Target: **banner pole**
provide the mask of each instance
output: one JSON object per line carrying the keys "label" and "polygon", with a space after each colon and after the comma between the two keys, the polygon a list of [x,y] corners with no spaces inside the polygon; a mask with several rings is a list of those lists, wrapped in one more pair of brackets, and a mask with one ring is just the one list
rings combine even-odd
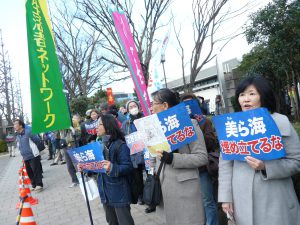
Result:
{"label": "banner pole", "polygon": [[91,211],[88,197],[86,187],[84,180],[84,176],[82,171],[80,172],[81,174],[81,176],[83,184],[85,196],[88,210],[90,221],[91,225],[93,225],[93,221]]}
{"label": "banner pole", "polygon": [[23,198],[21,198],[21,202],[18,212],[16,223],[16,225],[19,225],[20,223],[21,216],[25,200],[27,197],[27,196]]}

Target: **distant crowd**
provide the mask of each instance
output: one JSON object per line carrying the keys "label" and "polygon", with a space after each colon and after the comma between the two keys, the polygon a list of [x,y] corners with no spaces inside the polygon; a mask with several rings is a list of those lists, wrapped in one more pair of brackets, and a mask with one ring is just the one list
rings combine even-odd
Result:
{"label": "distant crowd", "polygon": [[[203,124],[191,114],[191,118],[197,137],[196,141],[170,152],[155,149],[158,156],[151,158],[151,170],[146,169],[143,151],[130,156],[130,150],[125,141],[125,136],[137,131],[133,121],[145,117],[137,100],[129,100],[126,105],[119,108],[115,105],[102,104],[99,109],[91,109],[86,112],[86,118],[82,119],[78,114],[73,115],[71,129],[47,132],[42,135],[32,135],[30,126],[19,120],[14,121],[15,134],[9,134],[8,139],[10,156],[15,157],[14,145],[18,148],[24,160],[25,165],[32,184],[32,191],[43,191],[43,172],[40,154],[44,144],[49,153],[49,160],[54,160],[50,165],[66,164],[71,180],[70,188],[78,187],[79,181],[76,175],[79,169],[74,166],[67,150],[98,141],[104,144],[104,159],[103,163],[106,173],[85,173],[97,182],[100,198],[105,211],[107,223],[111,225],[135,225],[131,212],[130,204],[136,204],[144,205],[145,179],[154,175],[159,171],[161,198],[158,205],[156,202],[149,203],[144,213],[150,213],[157,211],[164,217],[168,225],[205,225],[227,224],[227,220],[238,225],[300,225],[300,207],[291,177],[300,172],[300,147],[299,138],[293,127],[286,116],[276,113],[276,100],[272,89],[268,81],[260,76],[251,76],[241,81],[236,90],[235,98],[241,112],[262,107],[267,108],[275,122],[282,136],[286,152],[286,157],[274,160],[263,161],[247,155],[245,161],[229,160],[223,160],[220,154],[218,139],[209,115],[209,110],[203,97],[198,97],[191,93],[185,93],[180,96],[169,89],[163,88],[151,94],[151,110],[153,114],[159,113],[177,105],[181,102],[193,99],[197,101],[205,119]],[[222,114],[222,97],[217,95],[215,115]],[[131,186],[134,177],[136,188]],[[137,202],[134,201],[134,195],[138,195]]]}

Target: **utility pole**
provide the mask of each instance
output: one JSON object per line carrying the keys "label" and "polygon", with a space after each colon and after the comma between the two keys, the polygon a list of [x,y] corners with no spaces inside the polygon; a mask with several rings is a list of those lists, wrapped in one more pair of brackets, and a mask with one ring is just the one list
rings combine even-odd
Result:
{"label": "utility pole", "polygon": [[219,52],[216,57],[216,63],[218,78],[219,83],[220,93],[222,100],[225,111],[225,113],[228,113],[229,111],[228,107],[227,90],[224,74],[223,69],[223,64],[219,58],[220,52]]}
{"label": "utility pole", "polygon": [[163,54],[165,53],[161,54],[161,61],[163,68],[164,77],[165,83],[165,88],[167,88],[167,83],[165,69],[164,64],[166,60],[165,59],[165,54]]}

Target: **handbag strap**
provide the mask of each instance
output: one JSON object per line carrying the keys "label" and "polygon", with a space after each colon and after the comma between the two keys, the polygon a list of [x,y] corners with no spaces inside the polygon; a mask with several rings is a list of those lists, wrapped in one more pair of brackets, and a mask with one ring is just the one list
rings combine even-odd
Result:
{"label": "handbag strap", "polygon": [[161,161],[159,167],[159,168],[156,175],[159,177],[163,166],[164,162]]}

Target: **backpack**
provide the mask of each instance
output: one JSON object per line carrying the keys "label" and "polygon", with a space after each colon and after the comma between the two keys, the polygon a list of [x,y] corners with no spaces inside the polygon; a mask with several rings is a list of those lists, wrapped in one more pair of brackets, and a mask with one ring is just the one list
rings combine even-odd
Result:
{"label": "backpack", "polygon": [[[138,177],[136,170],[134,169],[132,173],[131,174],[127,176],[127,179],[129,184],[131,195],[131,203],[133,204],[137,204],[139,196],[139,192],[140,193],[142,189],[142,185],[138,184],[140,183]],[[114,158],[116,162],[117,160],[117,158],[121,150],[121,146],[124,144],[127,144],[123,141],[119,141],[115,144],[117,144],[116,149],[116,153],[115,151]]]}
{"label": "backpack", "polygon": [[206,120],[204,124],[199,125],[204,137],[204,139],[208,154],[208,163],[206,167],[207,170],[209,174],[212,179],[218,179],[219,159],[220,153],[219,149],[218,140],[214,129],[212,123],[209,118],[206,118]]}
{"label": "backpack", "polygon": [[35,143],[37,147],[40,152],[44,150],[45,148],[44,142],[39,135],[40,134],[37,134],[30,137],[30,139]]}

